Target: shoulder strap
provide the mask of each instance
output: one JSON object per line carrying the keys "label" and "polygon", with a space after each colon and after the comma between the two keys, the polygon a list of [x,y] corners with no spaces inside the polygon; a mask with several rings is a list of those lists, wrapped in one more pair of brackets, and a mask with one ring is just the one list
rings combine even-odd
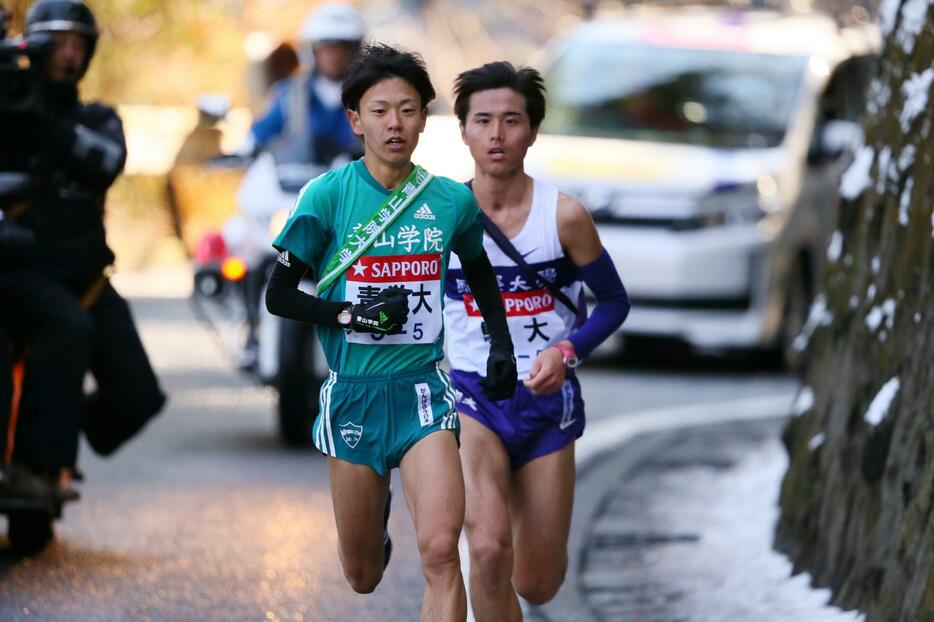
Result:
{"label": "shoulder strap", "polygon": [[481,219],[486,232],[496,244],[517,266],[526,278],[532,283],[545,287],[561,302],[576,315],[580,312],[578,308],[558,286],[534,270],[525,260],[519,252],[506,236],[484,212],[480,210]]}
{"label": "shoulder strap", "polygon": [[433,176],[419,165],[415,165],[408,178],[399,185],[360,227],[360,233],[350,235],[345,243],[329,260],[317,285],[319,295],[341,275],[345,272],[354,261],[365,252],[386,229],[409,207],[432,180]]}

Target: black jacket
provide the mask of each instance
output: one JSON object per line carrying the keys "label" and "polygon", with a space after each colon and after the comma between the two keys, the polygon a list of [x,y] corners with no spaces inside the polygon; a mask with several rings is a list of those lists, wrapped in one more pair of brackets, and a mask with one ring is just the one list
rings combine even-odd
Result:
{"label": "black jacket", "polygon": [[104,226],[104,205],[106,192],[123,169],[126,158],[126,144],[121,120],[113,108],[100,104],[81,104],[74,88],[63,88],[51,92],[48,115],[28,129],[28,140],[21,146],[17,161],[27,165],[35,184],[32,207],[17,221],[35,232],[38,242],[31,263],[38,270],[64,283],[79,295],[113,262],[114,256],[106,242]]}

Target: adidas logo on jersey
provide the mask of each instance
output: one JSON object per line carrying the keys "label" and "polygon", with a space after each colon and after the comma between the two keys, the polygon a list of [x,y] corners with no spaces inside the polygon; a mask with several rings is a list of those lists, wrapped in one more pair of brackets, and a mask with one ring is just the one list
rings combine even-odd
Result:
{"label": "adidas logo on jersey", "polygon": [[418,209],[415,213],[413,217],[416,219],[435,220],[436,218],[432,211],[430,209],[427,203],[423,203]]}

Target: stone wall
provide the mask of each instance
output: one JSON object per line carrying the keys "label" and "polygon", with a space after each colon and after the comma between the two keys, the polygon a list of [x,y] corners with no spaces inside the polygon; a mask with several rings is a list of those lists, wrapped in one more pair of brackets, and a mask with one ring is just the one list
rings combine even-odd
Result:
{"label": "stone wall", "polygon": [[879,11],[885,41],[879,73],[871,86],[868,112],[864,122],[865,144],[844,177],[838,227],[827,250],[821,285],[805,329],[810,363],[796,405],[797,414],[786,427],[784,438],[791,460],[781,491],[781,514],[775,545],[791,557],[797,570],[810,572],[816,585],[831,587],[837,605],[864,610],[869,621],[934,621],[934,285],[934,245],[932,211],[934,204],[934,94],[934,3],[930,0],[886,0]]}

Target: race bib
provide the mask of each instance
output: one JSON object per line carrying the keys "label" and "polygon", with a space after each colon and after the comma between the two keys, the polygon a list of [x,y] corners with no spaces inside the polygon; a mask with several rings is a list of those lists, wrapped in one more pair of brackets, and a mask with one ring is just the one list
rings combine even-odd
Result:
{"label": "race bib", "polygon": [[409,317],[401,333],[393,335],[362,333],[351,331],[345,334],[348,342],[362,344],[429,344],[435,342],[439,336],[443,325],[441,306],[441,254],[419,254],[415,255],[375,256],[360,256],[346,272],[346,299],[355,304],[371,301],[383,290],[392,286],[406,287],[413,292],[409,297]]}

